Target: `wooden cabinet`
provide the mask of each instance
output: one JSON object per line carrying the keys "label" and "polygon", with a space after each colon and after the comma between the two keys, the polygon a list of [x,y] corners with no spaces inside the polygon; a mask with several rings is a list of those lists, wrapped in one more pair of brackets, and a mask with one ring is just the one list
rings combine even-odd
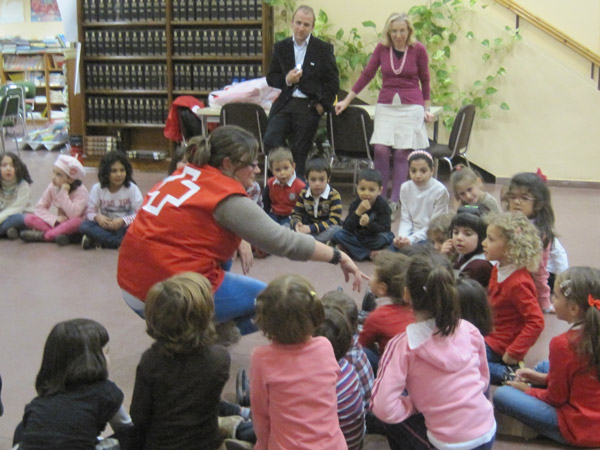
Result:
{"label": "wooden cabinet", "polygon": [[[103,152],[98,150],[98,136],[106,136],[107,148],[118,136],[117,145],[134,159],[147,159],[145,166],[152,166],[152,161],[159,161],[170,156],[174,145],[163,137],[164,124],[173,99],[180,95],[192,95],[205,100],[210,92],[233,82],[262,76],[267,71],[272,44],[272,9],[260,0],[78,0],[79,33],[82,46],[81,80],[84,123],[84,142],[95,142],[95,151],[86,153],[91,163]],[[164,167],[164,162],[156,166]]]}
{"label": "wooden cabinet", "polygon": [[28,102],[34,105],[33,117],[37,119],[44,120],[61,119],[66,117],[67,102],[65,98],[65,89],[66,83],[64,50],[50,50],[35,52],[29,51],[25,52],[3,53],[0,62],[0,77],[3,84],[13,81],[25,81],[33,83],[36,88],[35,98]]}

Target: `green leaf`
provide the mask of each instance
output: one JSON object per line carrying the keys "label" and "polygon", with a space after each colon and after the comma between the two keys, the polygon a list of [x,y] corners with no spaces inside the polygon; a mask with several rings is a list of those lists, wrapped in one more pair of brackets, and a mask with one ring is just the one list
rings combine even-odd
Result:
{"label": "green leaf", "polygon": [[454,43],[456,41],[457,37],[454,33],[450,33],[449,37],[448,35],[448,40],[450,44]]}
{"label": "green leaf", "polygon": [[341,27],[337,32],[336,35],[336,39],[341,40],[342,36],[343,38],[344,31]]}
{"label": "green leaf", "polygon": [[376,29],[376,25],[375,22],[371,21],[364,21],[366,22],[362,22],[363,27],[368,27]]}
{"label": "green leaf", "polygon": [[320,21],[324,23],[327,23],[328,21],[328,17],[326,13],[322,10],[319,10],[318,19]]}
{"label": "green leaf", "polygon": [[506,69],[504,67],[500,67],[497,71],[497,75],[502,75],[506,74]]}
{"label": "green leaf", "polygon": [[488,39],[484,39],[481,43],[483,46],[488,47],[489,47],[490,43]]}
{"label": "green leaf", "polygon": [[446,58],[450,58],[451,52],[450,48],[449,46],[445,46],[443,50],[444,50],[444,55],[445,53]]}
{"label": "green leaf", "polygon": [[504,102],[502,102],[500,106],[500,109],[505,110],[510,110],[510,108],[508,104]]}
{"label": "green leaf", "polygon": [[433,14],[433,17],[439,20],[444,20],[445,18],[445,17],[441,12],[437,12]]}
{"label": "green leaf", "polygon": [[443,6],[443,4],[439,1],[434,2],[431,6],[433,8],[439,8]]}
{"label": "green leaf", "polygon": [[496,38],[494,41],[494,45],[497,47],[501,45],[502,45],[503,41],[503,39],[501,38]]}
{"label": "green leaf", "polygon": [[489,53],[485,53],[482,57],[483,62],[484,61],[488,61],[490,59],[491,55]]}
{"label": "green leaf", "polygon": [[497,92],[497,89],[493,87],[489,86],[491,87],[487,87],[485,93],[486,91],[486,95],[491,95]]}
{"label": "green leaf", "polygon": [[439,79],[445,78],[449,76],[448,71],[441,69],[436,72],[436,77]]}
{"label": "green leaf", "polygon": [[480,87],[484,84],[479,80],[476,80],[473,84],[474,87]]}
{"label": "green leaf", "polygon": [[466,38],[469,39],[474,39],[474,37],[475,37],[473,32],[471,31],[470,31],[466,33]]}
{"label": "green leaf", "polygon": [[486,78],[486,80],[489,84],[490,83],[496,78],[494,76],[490,75],[489,74]]}

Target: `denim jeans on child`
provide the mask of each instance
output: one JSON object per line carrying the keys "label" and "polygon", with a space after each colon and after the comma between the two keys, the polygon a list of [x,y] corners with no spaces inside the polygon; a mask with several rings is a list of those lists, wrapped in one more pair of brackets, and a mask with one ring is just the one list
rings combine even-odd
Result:
{"label": "denim jeans on child", "polygon": [[376,235],[364,238],[360,238],[356,235],[346,230],[341,229],[333,236],[333,241],[344,247],[351,258],[360,261],[369,258],[371,251],[387,248],[392,242],[394,238],[394,234],[391,232],[383,232]]}
{"label": "denim jeans on child", "polygon": [[504,375],[507,370],[507,365],[502,361],[502,356],[493,351],[486,343],[486,350],[487,358],[490,374],[490,384],[500,385],[504,380]]}
{"label": "denim jeans on child", "polygon": [[562,436],[559,429],[556,409],[548,404],[515,388],[508,386],[501,386],[495,392],[493,400],[494,406],[497,410],[517,419],[533,429],[537,432],[557,442],[568,445],[568,443]]}
{"label": "denim jeans on child", "polygon": [[0,237],[5,236],[9,228],[15,228],[20,231],[26,228],[24,218],[24,214],[13,214],[5,219],[0,225]]}
{"label": "denim jeans on child", "polygon": [[105,248],[118,249],[129,227],[125,226],[118,230],[108,230],[100,226],[97,222],[86,220],[80,226],[79,231],[93,239],[96,243],[100,244]]}

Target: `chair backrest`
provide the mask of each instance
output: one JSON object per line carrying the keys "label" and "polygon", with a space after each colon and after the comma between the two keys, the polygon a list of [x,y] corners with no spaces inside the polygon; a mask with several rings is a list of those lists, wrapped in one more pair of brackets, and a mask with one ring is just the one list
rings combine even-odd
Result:
{"label": "chair backrest", "polygon": [[21,110],[21,102],[22,100],[21,93],[13,92],[3,96],[0,100],[0,123],[3,127],[5,125],[4,121],[8,119],[12,120],[18,118]]}
{"label": "chair backrest", "polygon": [[177,111],[179,118],[179,124],[184,143],[187,143],[192,137],[197,136],[203,136],[203,125],[201,119],[188,108],[186,107],[178,107]]}
{"label": "chair backrest", "polygon": [[14,81],[13,84],[19,86],[23,89],[25,98],[27,99],[31,99],[35,98],[36,91],[36,87],[34,83],[29,81]]}
{"label": "chair backrest", "polygon": [[369,141],[373,133],[373,122],[366,110],[358,106],[349,106],[342,114],[338,115],[333,112],[328,113],[328,119],[327,124],[328,130],[328,134],[332,148],[336,155],[357,158],[372,160]]}
{"label": "chair backrest", "polygon": [[461,153],[461,150],[466,149],[468,145],[475,115],[475,106],[472,104],[461,107],[456,116],[450,136],[448,145],[452,153],[451,159],[453,158]]}
{"label": "chair backrest", "polygon": [[267,126],[267,116],[263,107],[257,104],[240,102],[238,103],[229,103],[222,106],[220,113],[220,125],[237,125],[253,134],[258,141],[260,146],[261,152],[264,153],[263,137]]}

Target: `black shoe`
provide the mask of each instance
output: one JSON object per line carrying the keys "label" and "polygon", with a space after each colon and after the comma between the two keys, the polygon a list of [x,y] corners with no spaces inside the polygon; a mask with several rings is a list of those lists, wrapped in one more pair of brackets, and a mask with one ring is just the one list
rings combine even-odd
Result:
{"label": "black shoe", "polygon": [[361,309],[364,311],[370,312],[376,309],[377,305],[376,303],[376,299],[377,297],[369,290],[367,290],[363,298]]}
{"label": "black shoe", "polygon": [[70,244],[71,242],[69,236],[64,234],[60,234],[62,235],[58,235],[55,239],[55,242],[60,246],[65,246]]}
{"label": "black shoe", "polygon": [[6,234],[8,239],[11,240],[15,240],[19,238],[19,231],[18,229],[14,227],[10,227],[7,231]]}

